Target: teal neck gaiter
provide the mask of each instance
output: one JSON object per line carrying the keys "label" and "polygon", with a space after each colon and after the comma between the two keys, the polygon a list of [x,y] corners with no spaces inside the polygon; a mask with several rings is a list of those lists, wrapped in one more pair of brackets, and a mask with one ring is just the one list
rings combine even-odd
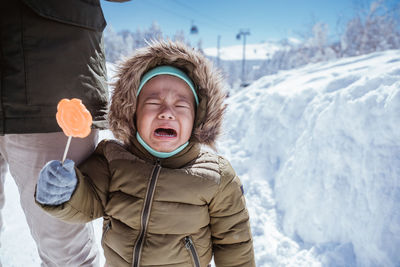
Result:
{"label": "teal neck gaiter", "polygon": [[137,131],[136,133],[136,137],[138,141],[149,153],[157,158],[159,158],[163,159],[171,157],[177,154],[183,150],[189,143],[188,141],[173,151],[169,152],[160,152],[155,150],[148,145],[141,137]]}

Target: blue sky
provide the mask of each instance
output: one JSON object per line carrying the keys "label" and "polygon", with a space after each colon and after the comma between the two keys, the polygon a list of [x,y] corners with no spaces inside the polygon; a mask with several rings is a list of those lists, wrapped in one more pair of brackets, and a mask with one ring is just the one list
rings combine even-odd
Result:
{"label": "blue sky", "polygon": [[[241,40],[236,40],[236,34],[242,29],[249,30],[251,34],[247,38],[247,43],[259,43],[263,41],[276,40],[292,37],[299,37],[298,33],[305,33],[314,22],[323,22],[328,24],[330,36],[334,36],[355,13],[356,7],[372,1],[365,0],[282,0],[134,0],[127,3],[108,2],[103,0],[101,2],[107,22],[117,31],[127,29],[133,31],[147,28],[156,20],[164,34],[171,36],[179,30],[183,30],[186,38],[195,44],[201,39],[203,48],[217,46],[217,37],[221,35],[221,46],[242,44]],[[192,23],[198,27],[199,31],[197,35],[188,34]]]}

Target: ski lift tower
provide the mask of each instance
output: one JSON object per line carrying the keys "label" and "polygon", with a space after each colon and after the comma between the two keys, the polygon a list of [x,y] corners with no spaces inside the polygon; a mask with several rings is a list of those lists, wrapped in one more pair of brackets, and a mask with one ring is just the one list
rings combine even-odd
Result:
{"label": "ski lift tower", "polygon": [[218,35],[217,42],[217,67],[220,68],[220,45],[221,35]]}
{"label": "ski lift tower", "polygon": [[241,36],[243,36],[243,51],[242,68],[242,84],[240,84],[244,87],[248,85],[247,84],[245,81],[245,55],[246,37],[248,35],[250,35],[250,30],[248,29],[246,30],[240,30],[238,34],[236,35],[236,39],[239,40],[241,39]]}

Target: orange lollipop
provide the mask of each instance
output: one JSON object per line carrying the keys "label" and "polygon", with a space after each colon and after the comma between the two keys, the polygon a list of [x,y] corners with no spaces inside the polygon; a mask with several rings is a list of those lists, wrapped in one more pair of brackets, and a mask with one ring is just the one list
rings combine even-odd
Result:
{"label": "orange lollipop", "polygon": [[89,135],[91,131],[90,127],[92,123],[92,116],[83,104],[81,100],[76,98],[70,99],[63,99],[58,103],[57,110],[56,118],[57,122],[62,129],[65,135],[69,137],[64,154],[62,162],[64,162],[72,137],[78,137],[83,138]]}
{"label": "orange lollipop", "polygon": [[92,116],[83,104],[81,100],[76,98],[70,100],[66,99],[62,99],[58,104],[57,109],[58,111],[56,115],[57,122],[67,136],[78,137],[83,138],[89,135],[91,130],[90,125],[91,127],[92,121]]}

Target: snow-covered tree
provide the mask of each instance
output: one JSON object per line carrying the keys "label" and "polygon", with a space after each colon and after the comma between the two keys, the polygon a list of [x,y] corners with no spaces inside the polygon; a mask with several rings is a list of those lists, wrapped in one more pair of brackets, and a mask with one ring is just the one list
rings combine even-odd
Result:
{"label": "snow-covered tree", "polygon": [[174,35],[172,39],[174,41],[176,41],[185,42],[185,35],[183,30],[178,30]]}
{"label": "snow-covered tree", "polygon": [[341,50],[343,56],[353,56],[391,49],[396,49],[400,48],[400,33],[398,15],[398,8],[397,11],[397,16],[394,9],[389,10],[382,0],[371,3],[368,11],[363,16],[363,12],[361,12],[356,17],[349,21],[344,33],[341,38]]}
{"label": "snow-covered tree", "polygon": [[107,61],[114,62],[116,62],[124,53],[123,49],[125,46],[124,41],[122,36],[116,32],[115,31],[112,27],[113,26],[107,26],[104,33],[104,38],[105,52]]}
{"label": "snow-covered tree", "polygon": [[160,27],[156,21],[155,20],[147,31],[145,31],[144,35],[144,39],[147,40],[158,40],[163,38],[163,35]]}
{"label": "snow-covered tree", "polygon": [[202,39],[199,39],[197,43],[197,50],[203,54],[204,54],[203,48],[202,45],[203,47],[202,43]]}
{"label": "snow-covered tree", "polygon": [[157,22],[153,22],[151,26],[146,29],[142,29],[138,28],[134,33],[128,30],[124,30],[117,33],[111,26],[107,26],[105,30],[104,36],[104,40],[106,53],[106,57],[107,61],[112,62],[116,62],[124,57],[129,56],[135,49],[146,46],[148,41],[154,40],[158,40],[164,38],[169,38],[173,40],[177,40],[185,42],[185,36],[183,31],[177,31],[175,35],[171,37],[167,36],[164,36],[160,27]]}

